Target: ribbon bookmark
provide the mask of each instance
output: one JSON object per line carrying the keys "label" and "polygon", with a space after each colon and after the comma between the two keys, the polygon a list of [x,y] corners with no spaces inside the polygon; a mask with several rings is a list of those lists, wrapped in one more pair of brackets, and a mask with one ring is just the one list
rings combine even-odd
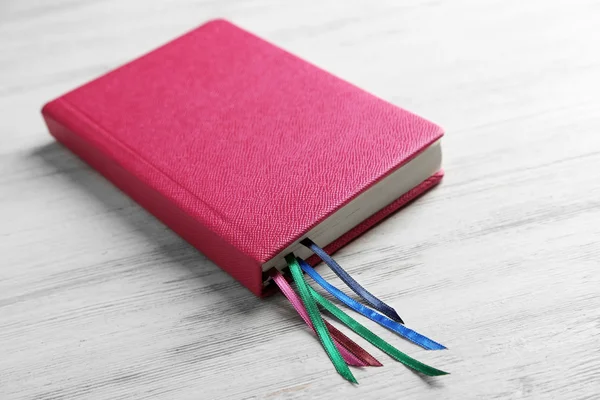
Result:
{"label": "ribbon bookmark", "polygon": [[[382,366],[381,363],[365,350],[333,326],[326,321],[324,321],[340,353],[348,365],[355,366]],[[284,277],[279,271],[275,271],[271,276],[276,284],[308,326],[316,333],[316,332],[302,301],[296,294]]]}
{"label": "ribbon bookmark", "polygon": [[425,364],[407,355],[391,345],[347,314],[317,292],[309,285],[307,285],[311,294],[315,301],[332,315],[366,340],[396,360],[420,373],[430,376],[439,376],[448,374],[448,373]]}
{"label": "ribbon bookmark", "polygon": [[428,350],[441,350],[446,349],[446,347],[420,334],[415,331],[372,310],[351,298],[334,286],[329,283],[302,259],[297,259],[302,270],[306,273],[325,290],[338,299],[347,306],[366,317],[391,330],[414,343]]}
{"label": "ribbon bookmark", "polygon": [[404,323],[401,318],[394,309],[373,295],[352,278],[341,266],[320,247],[311,240],[307,238],[299,242],[306,247],[307,247],[332,269],[335,274],[353,291],[373,307],[393,320]]}
{"label": "ribbon bookmark", "polygon": [[306,283],[304,279],[302,271],[293,253],[289,253],[285,258],[298,289],[301,298],[308,313],[312,323],[326,352],[338,373],[347,380],[353,383],[358,383],[347,365],[337,349],[327,329],[316,304],[309,291]]}

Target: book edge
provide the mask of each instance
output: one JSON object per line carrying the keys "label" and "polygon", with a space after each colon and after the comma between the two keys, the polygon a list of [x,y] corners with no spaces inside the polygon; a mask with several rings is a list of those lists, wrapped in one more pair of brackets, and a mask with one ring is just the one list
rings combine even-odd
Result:
{"label": "book edge", "polygon": [[[348,231],[331,243],[323,248],[329,255],[333,254],[378,225],[394,214],[410,204],[438,185],[442,181],[445,174],[444,169],[440,170],[404,194],[387,206],[383,208]],[[277,291],[275,286],[270,283],[264,284],[269,279],[269,271],[263,272],[263,289],[261,297],[268,297]],[[317,255],[313,255],[306,259],[307,263],[314,267],[322,261]]]}
{"label": "book edge", "polygon": [[[42,115],[50,133],[61,143],[168,227],[189,243],[219,267],[224,270],[259,297],[262,290],[262,265],[250,255],[246,254],[224,237],[220,235],[210,226],[181,206],[181,201],[165,195],[164,191],[148,182],[147,176],[142,178],[138,172],[151,165],[147,163],[135,173],[120,157],[115,154],[114,147],[91,139],[92,135],[83,131],[91,131],[106,139],[103,133],[99,133],[97,124],[91,124],[89,118],[82,118],[82,114],[72,107],[63,99],[59,98],[48,103],[42,108]],[[138,161],[145,161],[134,154]],[[170,180],[172,184],[177,185],[176,181]],[[162,173],[156,176],[162,176],[164,181],[165,177]]]}

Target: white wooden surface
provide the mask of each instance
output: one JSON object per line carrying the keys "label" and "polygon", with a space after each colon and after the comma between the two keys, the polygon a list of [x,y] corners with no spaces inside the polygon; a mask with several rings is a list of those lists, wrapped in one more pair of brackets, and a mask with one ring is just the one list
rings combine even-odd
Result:
{"label": "white wooden surface", "polygon": [[[596,1],[478,1],[284,1],[111,0],[1,0],[0,9],[0,399],[328,399],[332,398],[413,399],[597,399],[600,391],[600,4]],[[398,308],[409,325],[450,346],[447,352],[425,352],[369,324],[412,356],[452,372],[450,376],[426,381],[374,349],[385,368],[357,370],[358,388],[339,378],[316,341],[280,295],[261,302],[49,137],[38,112],[44,102],[214,17],[224,17],[375,93],[443,125],[448,132],[444,142],[446,178],[441,186],[340,252],[338,258],[363,284]]]}

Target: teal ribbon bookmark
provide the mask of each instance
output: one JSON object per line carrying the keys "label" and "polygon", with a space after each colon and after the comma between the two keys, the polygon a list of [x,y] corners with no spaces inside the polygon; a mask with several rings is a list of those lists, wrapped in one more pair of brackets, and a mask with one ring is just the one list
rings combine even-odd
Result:
{"label": "teal ribbon bookmark", "polygon": [[358,383],[336,347],[329,333],[321,316],[315,301],[311,295],[307,284],[304,279],[303,274],[294,254],[290,252],[285,258],[299,292],[300,296],[309,315],[310,319],[327,354],[338,373],[347,380],[353,383]]}
{"label": "teal ribbon bookmark", "polygon": [[[326,327],[329,331],[337,348],[347,364],[350,366],[364,367],[362,366],[384,366],[364,349],[324,319]],[[309,316],[300,297],[299,297],[283,275],[276,269],[271,274],[273,280],[301,317],[314,333],[316,333]]]}
{"label": "teal ribbon bookmark", "polygon": [[309,285],[307,284],[310,294],[316,302],[341,322],[348,326],[352,330],[366,340],[396,360],[418,372],[428,376],[437,376],[446,375],[450,373],[435,368],[425,364],[407,355],[391,345],[347,314],[317,292]]}

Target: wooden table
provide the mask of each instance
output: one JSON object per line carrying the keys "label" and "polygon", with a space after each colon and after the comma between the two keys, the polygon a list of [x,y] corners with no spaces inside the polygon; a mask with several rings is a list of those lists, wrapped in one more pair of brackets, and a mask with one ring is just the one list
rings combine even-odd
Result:
{"label": "wooden table", "polygon": [[[597,399],[600,393],[600,7],[595,1],[332,1],[86,0],[1,0],[0,15],[0,399],[453,399]],[[226,18],[372,92],[441,124],[448,131],[444,141],[446,179],[441,186],[339,252],[338,260],[366,286],[399,309],[409,325],[448,345],[448,352],[425,352],[370,324],[373,329],[411,355],[453,373],[447,377],[424,380],[377,350],[372,351],[386,367],[354,371],[361,385],[349,385],[337,375],[319,345],[281,295],[260,301],[65,149],[52,141],[39,114],[41,104],[216,16]],[[326,268],[318,268],[326,277],[334,279]]]}

